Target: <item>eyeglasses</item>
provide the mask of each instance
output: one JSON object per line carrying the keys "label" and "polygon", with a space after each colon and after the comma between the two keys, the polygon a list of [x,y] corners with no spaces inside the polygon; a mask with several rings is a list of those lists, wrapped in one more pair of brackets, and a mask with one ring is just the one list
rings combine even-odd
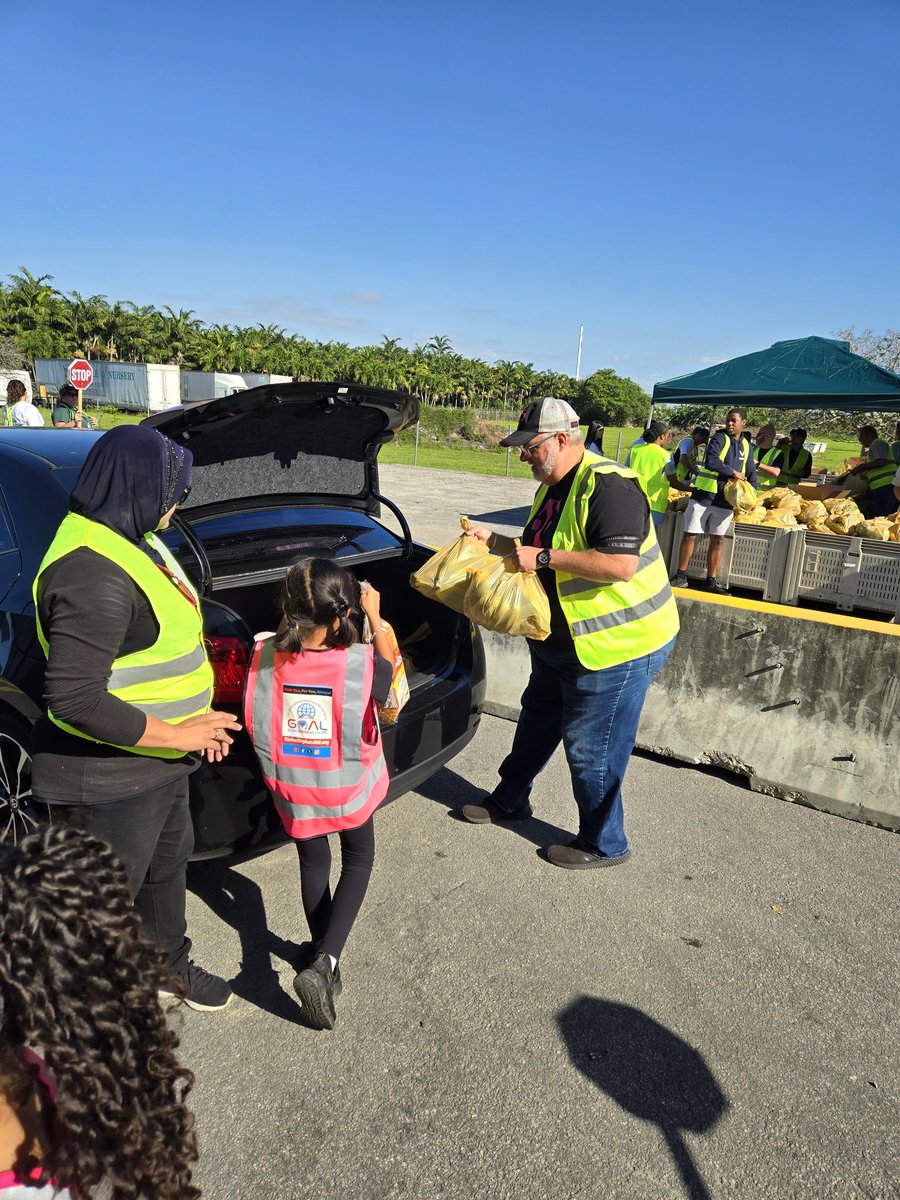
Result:
{"label": "eyeglasses", "polygon": [[556,435],[555,433],[549,433],[537,441],[521,447],[520,452],[530,457],[536,449]]}

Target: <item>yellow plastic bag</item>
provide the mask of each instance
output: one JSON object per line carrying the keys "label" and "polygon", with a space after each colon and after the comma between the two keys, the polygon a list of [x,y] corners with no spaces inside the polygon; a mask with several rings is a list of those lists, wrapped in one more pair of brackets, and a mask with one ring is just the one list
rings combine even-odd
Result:
{"label": "yellow plastic bag", "polygon": [[[438,551],[410,577],[411,586],[430,598],[437,600],[460,614],[464,613],[464,599],[471,571],[487,562],[491,556],[484,542],[463,532],[461,536]],[[464,532],[472,527],[468,517],[462,517],[460,523]]]}
{"label": "yellow plastic bag", "polygon": [[801,501],[799,520],[808,525],[814,523],[823,522],[828,516],[828,511],[822,501],[816,500]]}
{"label": "yellow plastic bag", "polygon": [[853,536],[870,538],[876,540],[887,541],[891,540],[892,521],[886,517],[877,517],[860,523],[850,531]]}
{"label": "yellow plastic bag", "polygon": [[[400,711],[408,701],[410,694],[405,662],[394,630],[388,621],[382,621],[381,625],[391,645],[392,680],[388,695],[384,702],[378,705],[379,720],[382,725],[394,724],[397,720]],[[367,617],[364,623],[364,636],[368,639],[372,637]]]}
{"label": "yellow plastic bag", "polygon": [[535,572],[517,571],[514,556],[499,558],[492,556],[490,562],[469,575],[464,604],[464,613],[474,622],[488,629],[513,636],[524,636],[543,641],[550,634],[550,610],[548,598]]}
{"label": "yellow plastic bag", "polygon": [[761,525],[769,527],[773,526],[790,528],[796,526],[797,522],[794,512],[791,509],[778,507],[769,509]]}
{"label": "yellow plastic bag", "polygon": [[[799,499],[799,495],[787,487],[775,487],[767,490],[763,493],[762,502],[767,508],[774,508],[779,507],[786,498],[793,497]],[[787,503],[792,503],[789,499]]]}
{"label": "yellow plastic bag", "polygon": [[725,501],[738,513],[751,511],[758,503],[756,491],[748,481],[742,480],[729,479],[724,486],[723,492]]}
{"label": "yellow plastic bag", "polygon": [[760,504],[747,511],[739,512],[735,511],[735,523],[759,524],[763,523],[768,514],[768,510]]}

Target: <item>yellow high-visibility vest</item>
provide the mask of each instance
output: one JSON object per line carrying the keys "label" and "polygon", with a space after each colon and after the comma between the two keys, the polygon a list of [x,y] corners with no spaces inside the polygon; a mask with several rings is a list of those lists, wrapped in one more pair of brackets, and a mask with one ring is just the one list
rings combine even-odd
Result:
{"label": "yellow high-visibility vest", "polygon": [[[46,656],[49,644],[40,619],[38,593],[41,576],[50,565],[78,548],[86,547],[112,561],[127,573],[149,602],[159,628],[159,637],[150,647],[118,657],[113,663],[107,691],[151,716],[173,723],[210,711],[213,677],[204,642],[198,595],[172,555],[152,532],[144,536],[188,594],[183,594],[151,558],[138,547],[100,523],[70,512],[63,520],[41,564],[33,587],[38,637]],[[183,750],[127,746],[119,748],[151,757],[181,758]],[[61,729],[91,741],[97,740],[56,717],[48,708],[48,717]]]}

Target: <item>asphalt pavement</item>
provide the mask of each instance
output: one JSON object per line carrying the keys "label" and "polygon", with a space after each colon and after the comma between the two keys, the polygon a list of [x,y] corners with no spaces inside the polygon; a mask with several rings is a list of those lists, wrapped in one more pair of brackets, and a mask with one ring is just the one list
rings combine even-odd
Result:
{"label": "asphalt pavement", "polygon": [[[341,962],[344,988],[333,1033],[306,1028],[291,986],[291,948],[306,937],[293,845],[239,864],[219,860],[191,866],[188,916],[197,960],[233,979],[237,998],[223,1013],[178,1015],[184,1059],[198,1077],[192,1097],[202,1147],[197,1179],[207,1200],[333,1198],[369,1200],[651,1200],[729,1198],[872,1200],[899,1196],[897,964],[899,960],[898,836],[751,792],[740,781],[639,755],[632,759],[625,787],[626,819],[635,854],[629,863],[605,870],[561,871],[540,858],[539,849],[572,830],[574,807],[564,758],[558,753],[535,786],[535,818],[516,827],[472,827],[451,812],[492,786],[515,726],[487,716],[470,746],[431,781],[378,813],[376,866],[367,900]],[[394,467],[382,469],[382,488],[400,501],[420,541],[449,541],[461,511],[513,532],[532,485],[464,476]]]}

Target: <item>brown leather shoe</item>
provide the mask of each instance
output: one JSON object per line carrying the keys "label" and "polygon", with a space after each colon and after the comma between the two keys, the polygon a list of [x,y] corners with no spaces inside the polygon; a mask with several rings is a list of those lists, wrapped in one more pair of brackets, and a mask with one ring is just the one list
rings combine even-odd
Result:
{"label": "brown leather shoe", "polygon": [[547,850],[547,858],[552,864],[562,868],[571,869],[584,869],[614,866],[628,861],[631,856],[631,851],[627,850],[622,854],[614,856],[603,855],[587,851],[582,848],[577,840],[565,845],[551,845]]}
{"label": "brown leather shoe", "polygon": [[501,807],[488,795],[482,805],[470,804],[464,806],[458,811],[463,819],[473,824],[499,823],[529,819],[533,814],[531,806],[527,804],[512,812],[508,812]]}

